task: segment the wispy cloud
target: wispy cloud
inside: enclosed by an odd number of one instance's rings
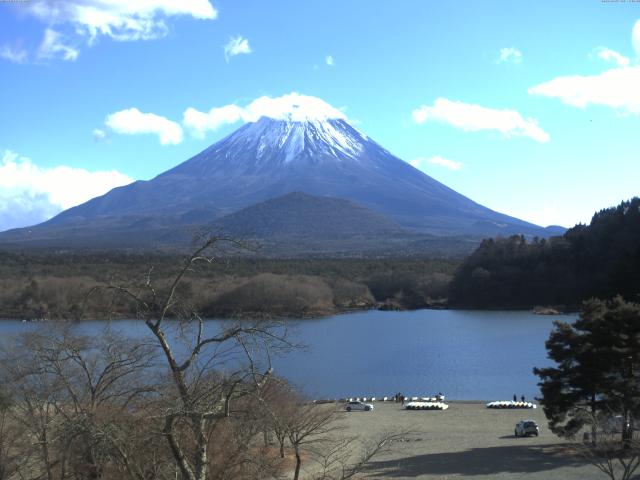
[[[231,57],[236,56],[242,54],[250,54],[252,51],[248,39],[244,38],[241,35],[236,37],[231,37],[227,43],[224,47],[224,53],[226,62],[228,63]]]
[[[472,132],[487,130],[497,130],[507,138],[519,136],[530,138],[538,142],[544,143],[549,141],[550,137],[538,124],[537,120],[532,118],[525,118],[516,110],[488,108],[480,105],[448,100],[444,98],[437,98],[432,107],[423,105],[413,111],[412,115],[416,123],[421,124],[432,121],[447,124],[459,129]]]
[[[93,129],[92,134],[94,140],[98,142],[106,140],[108,136],[106,132],[104,130],[95,128],[97,129]]]
[[[0,166],[0,230],[31,225],[43,221],[64,210],[80,204],[94,197],[104,194],[113,188],[131,183],[133,179],[117,171],[93,171],[65,166],[46,168],[40,167],[27,158],[7,150],[2,155]]]
[[[119,41],[146,40],[163,37],[167,32],[166,18],[174,16],[190,16],[197,19],[215,19],[218,13],[208,0],[186,0],[182,1],[166,0],[146,0],[142,1],[120,0],[67,0],[63,2],[53,1],[44,1],[32,2],[28,11],[35,16],[48,24],[70,24],[77,33],[88,38],[91,42],[99,36],[107,36]]]
[[[456,171],[462,169],[462,163],[460,162],[444,158],[440,156],[436,155],[431,157],[419,157],[409,161],[412,166],[423,171],[427,170],[428,165],[434,165],[448,169]]]
[[[255,121],[264,116],[277,119],[286,119],[294,121],[302,121],[310,119],[345,119],[346,117],[342,111],[338,110],[319,98],[300,94],[294,92],[278,97],[270,97],[264,96],[254,100],[244,107],[233,104],[212,108],[207,112],[203,112],[191,107],[187,108],[183,115],[183,124],[195,137],[202,138],[207,131],[215,131],[223,125],[235,123],[241,121],[248,122]]]
[[[326,65],[330,66],[334,66],[334,59],[332,55],[328,55],[325,57],[325,61]]]
[[[618,52],[608,48],[600,46],[593,50],[592,55],[608,63],[612,63],[618,66],[628,66],[630,63],[630,59],[623,55]]]
[[[183,138],[183,132],[181,126],[177,123],[170,120],[165,117],[151,113],[144,113],[136,108],[129,108],[108,115],[105,122],[106,126],[116,133],[133,135],[138,134],[153,134],[158,135],[161,145],[178,144],[182,142]]]
[[[520,64],[523,60],[523,56],[520,50],[514,47],[504,47],[506,48],[501,48],[497,60],[496,58],[496,63],[505,63]]]
[[[614,68],[595,75],[581,75],[561,76],[528,89],[528,94],[560,99],[564,104],[580,108],[585,108],[590,105],[597,105],[609,107],[624,113],[640,115],[640,66]]]
[[[19,64],[23,64],[27,62],[28,58],[28,52],[23,48],[14,47],[10,45],[5,44],[5,45],[0,46],[0,57],[11,62]]]
[[[169,30],[167,22],[169,18],[177,16],[188,16],[196,19],[209,20],[217,18],[217,11],[208,0],[107,0],[68,0],[62,1],[46,0],[26,1],[23,11],[39,20],[45,24],[44,39],[38,50],[31,57],[40,60],[60,59],[70,61],[76,60],[83,46],[93,44],[100,37],[107,37],[117,41],[153,40],[165,36]],[[5,46],[0,48],[0,57],[19,63],[26,63],[31,52],[18,50]]]
[[[49,28],[45,30],[44,38],[38,50],[38,58],[43,60],[60,59],[67,61],[74,61],[78,58],[79,50],[69,45],[64,43],[65,40],[63,35]]]

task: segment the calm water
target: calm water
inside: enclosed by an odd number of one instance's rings
[[[573,321],[573,316],[540,316],[525,312],[496,312],[437,310],[421,310],[410,312],[388,312],[372,311],[319,319],[292,322],[296,339],[309,347],[303,351],[295,351],[274,361],[275,372],[288,378],[316,398],[333,398],[351,396],[390,396],[396,392],[412,395],[432,394],[441,391],[451,399],[510,399],[514,393],[531,399],[538,394],[537,379],[532,372],[533,366],[545,366],[549,364],[544,346],[554,320]],[[36,326],[15,321],[0,322],[0,334],[4,337]],[[114,323],[120,329],[136,336],[146,335],[142,322],[120,321]],[[104,322],[83,322],[80,327],[84,333],[98,332]]]

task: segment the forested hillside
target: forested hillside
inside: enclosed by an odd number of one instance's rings
[[[441,305],[458,260],[418,258],[381,259],[279,259],[230,257],[196,269],[184,283],[182,293],[203,316],[254,316],[295,317],[329,315],[349,310],[374,308],[411,309]],[[87,303],[86,294],[96,285],[120,284],[143,285],[151,269],[152,277],[161,283],[167,281],[184,260],[177,255],[127,254],[116,252],[101,254],[73,254],[67,253],[21,254],[0,252],[0,318],[46,318],[51,319],[104,318],[104,304],[98,297]],[[136,316],[135,306],[122,302],[111,307],[111,315],[129,318]]]
[[[610,298],[618,294],[629,300],[637,300],[640,293],[640,198],[635,198],[616,207],[603,210],[594,215],[590,225],[578,225],[568,231],[561,237],[528,241],[522,236],[484,240],[480,246],[459,268],[450,287],[450,303],[457,306],[485,308],[530,308],[536,305],[553,305],[574,308],[582,301],[591,297]]]

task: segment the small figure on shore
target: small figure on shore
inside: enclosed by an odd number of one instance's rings
[[[523,394],[521,397],[521,401],[524,402],[525,402],[525,397]]]
[[[513,401],[516,402],[517,401],[517,397],[515,393],[513,396]]]
[[[404,406],[405,398],[405,396],[404,395],[400,395],[400,400],[402,405]]]

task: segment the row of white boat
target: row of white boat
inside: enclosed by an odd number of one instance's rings
[[[442,402],[422,401],[411,402],[405,403],[404,407],[408,410],[446,410],[450,406]]]
[[[439,395],[435,397],[405,397],[404,408],[408,410],[446,410],[450,407],[444,401],[445,395]],[[486,404],[486,408],[495,409],[536,409],[537,405],[531,402],[513,401],[507,399],[502,401],[493,401]],[[373,403],[378,402],[392,402],[396,401],[395,397],[351,397],[337,400],[338,403],[352,402],[356,401],[365,403],[369,402]],[[317,400],[313,403],[332,403],[337,402],[334,400]]]
[[[509,400],[507,401],[495,401],[487,403],[486,406],[487,408],[498,409],[534,409],[538,407],[531,402],[513,401]]]
[[[355,401],[370,402],[391,402],[395,401],[395,397],[388,397],[363,397],[347,398],[338,400],[338,402],[351,402]],[[435,397],[419,397],[415,396],[411,397],[405,397],[405,402],[414,402],[418,401],[425,402],[442,402],[446,399],[444,395],[439,395]]]

